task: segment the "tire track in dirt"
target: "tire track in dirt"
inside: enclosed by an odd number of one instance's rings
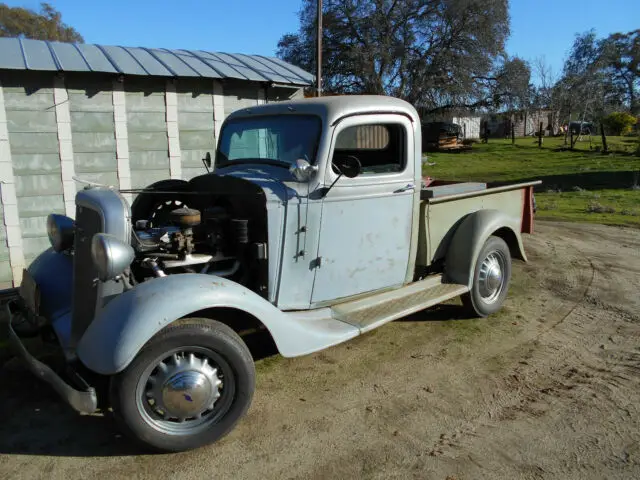
[[[551,326],[534,337],[499,354],[507,356],[523,345],[540,343],[546,336],[553,337],[545,348],[552,357],[555,353],[555,361],[563,360],[560,366],[550,368],[544,377],[537,372],[542,363],[538,361],[521,361],[503,378],[498,390],[502,394],[495,400],[499,407],[485,415],[478,415],[467,429],[473,432],[473,439],[480,437],[490,428],[495,428],[502,422],[512,422],[522,418],[540,418],[552,409],[565,408],[567,404],[584,403],[584,399],[595,398],[608,404],[606,409],[586,402],[590,407],[603,412],[616,411],[623,416],[617,420],[623,423],[633,417],[638,418],[637,404],[627,401],[619,391],[638,391],[638,373],[640,369],[640,356],[637,352],[626,350],[605,360],[606,369],[586,362],[567,361],[576,352],[566,349],[571,354],[557,355],[558,346],[553,346],[554,342],[576,333],[576,327],[589,320],[593,323],[608,317],[614,325],[622,321],[632,322],[635,326],[626,338],[627,347],[634,347],[633,343],[640,335],[638,318],[626,314],[626,310],[617,308],[601,301],[597,302],[600,312],[596,315],[590,314],[589,310],[595,302],[590,299],[597,298],[597,291],[590,295],[599,270],[591,258],[585,257],[591,267],[592,275],[579,300]],[[568,463],[566,468],[552,470],[538,465],[529,473],[533,479],[542,474],[566,475],[570,473],[579,476],[589,471],[576,461]],[[630,453],[626,451],[619,455],[615,455],[617,468],[638,466],[637,460],[630,460]],[[443,448],[442,438],[448,438],[447,434],[441,434],[441,440],[434,444],[431,455],[440,455],[448,453]],[[619,439],[627,437],[631,431],[615,429],[612,434]],[[570,316],[583,320],[568,326],[562,325]],[[454,445],[444,442],[448,446],[460,449],[460,442]],[[561,326],[566,332],[556,332]],[[587,329],[593,325],[582,325]],[[482,466],[479,462],[473,462],[478,466]],[[579,369],[574,365],[580,363]],[[614,311],[617,317],[610,314]]]
[[[260,372],[258,391],[248,417],[231,435],[213,447],[185,454],[162,456],[130,456],[122,452],[108,453],[115,439],[97,429],[90,430],[100,439],[82,438],[85,423],[78,421],[68,435],[39,438],[36,451],[25,446],[24,455],[0,455],[0,474],[15,478],[91,476],[200,478],[214,475],[237,478],[458,478],[639,478],[640,386],[638,382],[640,336],[639,301],[630,297],[640,286],[636,273],[640,268],[640,235],[636,232],[603,227],[541,224],[536,235],[525,239],[531,263],[514,265],[514,288],[503,314],[484,320],[448,320],[432,313],[393,323],[353,341],[315,355],[289,360],[279,360]],[[46,429],[67,429],[70,416],[61,416],[62,420],[48,419],[44,431],[41,418],[16,402],[12,417],[23,418],[10,424],[46,434]],[[96,456],[70,455],[64,448],[51,456],[52,440],[68,437],[69,443],[97,443]],[[47,408],[54,416],[62,408]]]

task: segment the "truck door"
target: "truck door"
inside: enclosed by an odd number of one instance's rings
[[[398,114],[353,116],[342,120],[334,131],[329,162],[341,155],[354,155],[363,166],[360,175],[354,178],[341,177],[323,199],[321,217],[315,280],[312,295],[313,304],[396,286],[401,286],[405,281],[410,252],[414,198],[416,189],[414,171],[414,140],[411,120]],[[338,176],[335,168],[327,167],[325,185],[330,186]]]

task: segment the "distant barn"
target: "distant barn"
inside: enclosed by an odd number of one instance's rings
[[[1,190],[0,221],[0,287],[19,283],[23,269],[49,244],[46,234],[46,215],[52,212],[75,216],[74,197],[79,186],[73,176],[126,189],[143,187],[157,180],[167,178],[190,178],[204,172],[201,160],[207,152],[214,153],[221,124],[229,113],[239,108],[303,96],[302,89],[313,82],[312,75],[277,58],[261,56],[193,51],[60,43],[0,37],[0,186]]]

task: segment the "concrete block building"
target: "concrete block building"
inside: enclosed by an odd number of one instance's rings
[[[74,196],[81,184],[75,178],[116,186],[122,189],[141,188],[164,178],[190,178],[205,171],[201,160],[209,151],[213,156],[221,124],[228,114],[240,108],[303,96],[303,88],[313,82],[312,75],[277,58],[254,55],[64,43],[0,37],[0,288],[20,284],[23,269],[49,244],[46,232],[46,216],[52,212],[75,216]]]

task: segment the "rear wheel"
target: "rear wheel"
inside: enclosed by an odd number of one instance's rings
[[[511,274],[511,258],[508,246],[504,240],[492,235],[485,243],[479,255],[475,265],[473,279],[470,291],[462,296],[463,305],[473,314],[484,317],[496,312],[501,308],[507,295]]]
[[[128,435],[154,449],[164,451],[180,451],[196,448],[214,442],[229,432],[244,415],[249,408],[255,387],[255,369],[250,352],[240,337],[225,324],[205,319],[186,319],[165,328],[149,341],[127,368],[111,379],[111,402],[116,420]]]

